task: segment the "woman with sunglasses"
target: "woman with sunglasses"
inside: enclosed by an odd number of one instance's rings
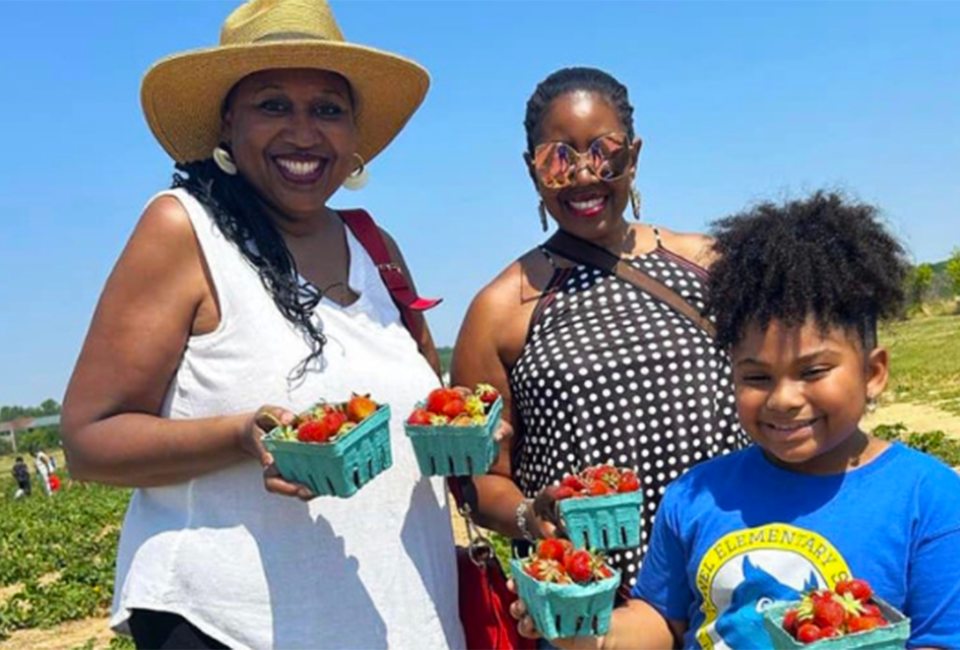
[[[559,236],[566,238],[569,257],[605,251],[664,285],[699,311],[710,255],[710,239],[698,234],[681,234],[650,224],[629,222],[623,215],[629,204],[634,218],[640,219],[640,199],[634,185],[641,140],[635,133],[627,89],[609,74],[592,68],[567,68],[547,76],[528,101],[525,121],[528,149],[524,157],[540,201],[540,216],[545,232],[549,213],[561,232],[512,263],[474,298],[460,332],[453,357],[452,379],[459,386],[490,382],[504,395],[504,416],[516,430],[489,473],[473,480],[476,522],[519,541],[558,535],[552,486],[568,474],[602,462],[637,472],[644,498],[641,546],[609,554],[612,561],[623,572],[625,586],[633,584],[645,549],[654,512],[667,483],[698,462],[740,447],[745,439],[735,414],[728,359],[704,329],[655,296],[589,263],[575,262],[551,249]]]

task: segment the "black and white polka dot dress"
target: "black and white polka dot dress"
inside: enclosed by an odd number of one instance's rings
[[[609,559],[623,572],[626,584],[633,585],[647,543],[655,510],[668,483],[696,463],[742,446],[747,442],[736,417],[729,359],[702,330],[661,302],[628,283],[590,267],[576,266],[556,271],[533,314],[528,339],[509,376],[515,413],[521,424],[513,463],[515,479],[525,495],[533,498],[542,487],[558,482],[565,475],[593,464],[608,463],[637,470],[645,496],[641,549],[612,552]],[[661,247],[631,260],[631,264],[675,290],[694,305],[702,309],[705,270]]]

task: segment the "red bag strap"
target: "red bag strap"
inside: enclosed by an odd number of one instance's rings
[[[437,306],[443,299],[429,299],[418,297],[411,287],[400,265],[393,260],[380,231],[370,215],[363,209],[337,211],[343,221],[370,256],[379,271],[382,280],[399,310],[404,325],[419,344],[422,332],[421,323],[414,312],[421,312]]]

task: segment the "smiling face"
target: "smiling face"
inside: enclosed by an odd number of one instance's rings
[[[250,75],[239,82],[232,91],[223,121],[223,140],[229,144],[238,169],[269,205],[287,218],[302,218],[322,213],[329,198],[356,167],[357,133],[352,99],[347,81],[338,74],[320,70],[291,69],[287,70],[267,70]]]
[[[737,406],[741,424],[753,440],[761,446],[772,461],[795,471],[812,474],[839,473],[852,466],[868,439],[858,427],[868,398],[877,398],[886,385],[889,362],[887,351],[877,347],[865,355],[858,336],[839,328],[831,328],[824,335],[812,319],[801,326],[787,327],[775,319],[764,332],[754,325],[749,327],[732,351]]]
[[[602,180],[583,160],[578,164],[572,185],[558,190],[547,188],[538,176],[532,157],[528,154],[526,158],[530,173],[547,209],[561,228],[582,238],[601,244],[620,235],[625,227],[623,216],[629,197],[629,190],[634,177],[641,143],[638,138],[630,146],[630,160],[626,173],[610,181]],[[626,131],[614,106],[603,96],[595,92],[575,91],[556,97],[545,112],[538,129],[537,145],[553,142],[563,142],[579,152],[589,152],[597,139],[612,133],[622,133]]]

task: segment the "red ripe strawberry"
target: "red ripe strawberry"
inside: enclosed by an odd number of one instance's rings
[[[839,629],[835,627],[828,626],[821,628],[820,633],[820,639],[833,638],[843,636]]]
[[[861,606],[861,615],[865,616],[878,617],[882,617],[882,613],[878,606],[872,603],[863,603]]]
[[[440,412],[442,414],[452,419],[466,412],[465,402],[461,399],[457,398],[449,401],[444,404]]]
[[[582,549],[574,551],[567,556],[564,561],[564,567],[570,577],[574,582],[581,583],[589,582],[592,578],[594,561],[589,551]]]
[[[797,626],[797,615],[798,613],[796,609],[788,609],[785,613],[782,623],[783,629],[795,637]]]
[[[499,393],[496,388],[489,384],[481,383],[476,386],[474,394],[478,397],[486,404],[491,404],[499,397]]]
[[[584,484],[580,477],[576,475],[565,475],[561,481],[561,486],[570,487],[572,490],[577,491],[584,489]]]
[[[451,388],[442,387],[433,390],[429,394],[426,403],[426,409],[434,414],[444,414],[444,408],[447,403],[454,400],[458,400],[463,401],[459,392]]]
[[[860,579],[841,580],[835,586],[834,591],[841,595],[849,593],[856,599],[864,601],[870,598],[873,594],[871,586],[867,581]]]
[[[836,599],[831,595],[827,595],[823,597],[813,599],[813,623],[822,629],[828,627],[838,628],[843,624],[845,617],[845,610],[840,601]]]
[[[821,631],[819,627],[812,623],[805,623],[800,625],[797,631],[797,640],[803,643],[810,643],[821,638]]]
[[[337,433],[342,425],[347,421],[347,416],[344,412],[336,410],[330,410],[320,420],[328,432],[328,437]]]
[[[576,496],[577,492],[570,487],[566,486],[560,486],[554,493],[554,497],[557,501],[569,498]]]
[[[608,494],[612,492],[610,486],[605,482],[600,480],[596,480],[589,486],[588,491],[591,496],[599,496]]]
[[[422,408],[416,408],[408,418],[407,423],[413,425],[431,425],[431,416],[430,412]]]
[[[621,473],[617,487],[617,491],[621,493],[638,491],[640,488],[640,483],[636,473],[631,470],[625,470]]]
[[[854,616],[847,621],[847,627],[848,633],[852,633],[870,630],[880,627],[886,624],[885,620],[881,618],[870,616]]]
[[[347,417],[352,422],[359,423],[378,409],[378,405],[368,395],[358,395],[354,393],[348,402],[346,408]]]
[[[601,481],[607,484],[611,488],[616,488],[619,482],[620,472],[616,468],[609,465],[600,465],[595,468],[592,476],[595,481]]]
[[[539,541],[537,545],[536,553],[539,558],[548,560],[563,561],[566,549],[560,539],[554,538],[547,538]]]
[[[320,420],[311,419],[301,422],[297,429],[297,439],[302,442],[324,442],[330,435],[330,429]]]

